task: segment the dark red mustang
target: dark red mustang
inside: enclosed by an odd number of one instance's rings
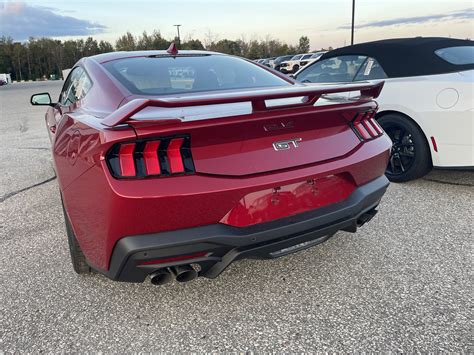
[[[115,280],[141,282],[149,275],[153,284],[162,284],[174,278],[178,281],[189,281],[197,276],[216,277],[234,260],[245,258],[276,258],[323,242],[339,230],[355,232],[357,228],[372,218],[389,183],[384,175],[392,143],[373,118],[378,105],[372,100],[378,96],[383,84],[349,84],[305,86],[272,70],[241,58],[203,51],[177,51],[173,46],[167,51],[123,52],[105,54],[81,59],[72,70],[65,83],[58,102],[52,103],[49,94],[32,95],[32,105],[49,105],[46,118],[63,205],[73,265],[76,272],[85,273],[93,269]]]

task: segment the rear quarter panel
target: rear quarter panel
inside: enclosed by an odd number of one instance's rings
[[[106,151],[117,141],[134,139],[136,135],[130,127],[113,131],[104,129],[96,119],[79,111],[74,114],[68,115],[64,117],[53,148],[53,155],[63,202],[73,230],[82,249],[88,260],[92,262],[96,267],[103,268],[102,251],[97,249],[97,243],[107,243],[107,236],[114,222],[114,208],[120,209],[120,204],[110,206],[114,200],[111,191],[108,187],[103,169],[105,165],[103,161]]]

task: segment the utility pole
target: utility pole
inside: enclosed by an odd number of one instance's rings
[[[180,47],[181,42],[180,44],[180,34],[179,27],[183,25],[179,24],[176,24],[178,25],[172,25],[175,26],[177,28],[178,40],[178,44]]]
[[[354,32],[355,14],[355,0],[352,0],[352,17],[351,34],[351,45],[355,44],[354,43]]]

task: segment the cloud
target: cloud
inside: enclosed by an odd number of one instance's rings
[[[39,6],[34,6],[18,1],[10,1],[6,2],[0,2],[0,36],[9,36],[18,41],[26,40],[30,37],[51,37],[91,35],[105,32],[106,26],[88,21],[58,14],[58,10],[49,7]]]
[[[435,21],[439,21],[460,20],[468,19],[470,20],[474,18],[474,8],[471,8],[443,14],[406,17],[369,22],[365,23],[354,26],[359,29],[361,28],[380,27],[384,27],[401,25],[418,24]],[[339,29],[349,29],[352,27],[349,25],[345,25],[338,28]]]

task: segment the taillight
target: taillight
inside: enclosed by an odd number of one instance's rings
[[[106,155],[107,164],[113,176],[117,178],[138,178],[157,177],[188,174],[195,172],[190,146],[190,140],[189,136],[180,136],[178,137],[166,137],[157,139],[132,142],[120,143],[115,144]]]
[[[143,151],[143,158],[145,163],[146,173],[148,175],[159,175],[161,172],[161,168],[159,163],[158,154],[158,149],[160,145],[161,141],[150,141],[145,143],[145,147]]]
[[[369,111],[362,113],[358,113],[350,123],[353,130],[360,140],[364,141],[376,138],[382,135],[384,131],[377,122],[374,117],[375,115],[375,111]]]
[[[131,143],[129,144],[124,144],[120,146],[118,157],[119,155],[120,171],[122,176],[127,177],[136,176],[136,171],[133,157],[135,148],[135,143]]]
[[[167,150],[169,160],[170,170],[171,174],[178,173],[184,173],[184,168],[183,159],[180,150],[184,140],[184,138],[176,138],[171,140],[168,147],[168,152]]]

